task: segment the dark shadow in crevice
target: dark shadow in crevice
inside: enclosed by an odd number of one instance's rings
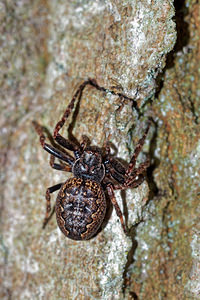
[[[139,299],[136,293],[132,291],[131,292],[130,290],[129,295],[131,298],[129,299],[138,300]]]
[[[136,239],[136,232],[135,228],[132,228],[131,238],[132,242],[132,246],[127,256],[127,261],[124,269],[123,276],[123,282],[122,291],[125,297],[125,293],[126,289],[130,284],[128,275],[129,267],[135,262],[134,255],[138,245],[138,243]],[[135,293],[136,297],[138,296]],[[139,298],[134,298],[137,299]]]
[[[175,11],[175,15],[174,19],[176,24],[177,38],[176,43],[172,51],[167,55],[166,64],[166,65],[162,73],[159,74],[156,79],[156,90],[155,97],[158,98],[161,90],[162,90],[164,82],[164,75],[166,71],[167,70],[173,68],[175,64],[175,61],[174,63],[176,53],[183,50],[183,48],[189,44],[190,36],[189,27],[188,23],[184,21],[185,17],[189,14],[189,10],[186,6],[186,0],[175,0],[174,3]]]
[[[123,212],[124,220],[126,228],[128,228],[128,208],[126,198],[126,191],[124,190],[122,190],[120,194],[121,194],[122,203],[123,207]]]
[[[178,52],[183,50],[183,48],[189,44],[190,36],[189,27],[188,23],[184,21],[185,17],[189,14],[189,10],[186,6],[186,0],[176,0],[174,1],[175,13],[175,17],[174,17],[176,24],[177,35],[177,39],[176,43],[172,52],[168,55],[166,65],[166,69],[172,68],[174,65],[174,54]]]
[[[157,148],[157,138],[158,126],[157,124],[153,119],[152,122],[154,125],[155,130],[154,131],[153,135],[150,142],[149,152],[149,156],[151,161],[151,163],[146,173],[147,174],[146,178],[149,188],[149,193],[148,200],[146,204],[151,200],[158,195],[159,191],[159,190],[154,179],[154,178],[153,174],[155,169],[159,166],[160,162],[160,160],[156,157],[155,156],[155,151]]]
[[[131,283],[130,278],[128,275],[130,266],[135,262],[134,255],[136,250],[138,246],[138,243],[136,239],[137,233],[136,234],[137,226],[144,220],[139,220],[137,223],[132,226],[129,230],[129,235],[132,241],[132,246],[128,253],[127,257],[127,261],[125,267],[124,266],[123,278],[123,282],[122,291],[125,297],[125,293],[127,288]],[[130,299],[139,299],[136,293],[132,291],[129,294],[129,296],[133,297]]]

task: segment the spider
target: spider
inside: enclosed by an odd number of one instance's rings
[[[144,178],[143,174],[149,165],[149,159],[142,163],[136,168],[136,160],[141,150],[150,127],[150,121],[144,133],[138,143],[129,164],[127,168],[114,157],[110,153],[110,147],[108,141],[103,149],[94,146],[90,146],[88,136],[82,136],[82,142],[78,145],[70,140],[65,138],[59,134],[60,129],[62,128],[73,109],[77,98],[80,100],[82,93],[86,85],[90,85],[100,90],[106,91],[97,85],[96,81],[89,79],[81,84],[75,93],[71,101],[65,111],[60,121],[56,124],[53,135],[54,140],[62,147],[62,151],[45,142],[44,127],[35,121],[33,121],[34,128],[39,136],[41,145],[50,155],[50,166],[54,169],[73,173],[73,177],[66,180],[66,181],[47,188],[46,193],[46,213],[43,224],[43,229],[53,213],[51,210],[51,202],[50,195],[59,189],[55,207],[57,223],[64,235],[74,240],[87,240],[94,236],[98,231],[104,219],[106,211],[106,199],[105,194],[106,192],[113,205],[120,220],[123,229],[126,235],[128,230],[125,225],[122,213],[115,197],[114,190],[124,190],[130,188],[136,188],[143,182]],[[55,157],[64,163],[55,163]],[[69,154],[65,149],[73,152],[74,157]],[[114,94],[121,95],[114,92]]]

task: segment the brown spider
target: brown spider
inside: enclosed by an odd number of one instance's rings
[[[61,151],[50,145],[45,142],[44,128],[35,121],[32,121],[36,131],[40,137],[40,142],[44,150],[50,153],[50,166],[54,169],[73,173],[73,177],[62,183],[57,184],[51,187],[46,190],[46,214],[43,225],[44,229],[51,215],[51,211],[50,194],[60,189],[56,201],[56,216],[58,225],[62,232],[68,237],[75,240],[85,240],[89,239],[96,234],[104,219],[106,211],[106,204],[105,191],[106,191],[116,211],[117,215],[120,219],[123,230],[127,233],[123,218],[122,213],[114,195],[114,190],[120,190],[137,187],[143,182],[144,178],[143,174],[149,165],[149,159],[135,168],[136,160],[141,150],[148,132],[151,123],[149,123],[142,138],[138,142],[133,155],[127,168],[126,168],[114,157],[110,153],[110,148],[107,142],[105,150],[90,146],[87,136],[83,136],[83,140],[79,146],[59,134],[59,132],[72,111],[76,98],[80,100],[84,87],[89,84],[100,90],[106,91],[93,80],[89,79],[81,84],[77,90],[59,122],[55,126],[53,137],[58,144],[64,148],[74,153],[74,157],[68,154],[65,150]],[[55,163],[55,157],[65,162],[61,164]],[[111,93],[121,96],[121,94]]]

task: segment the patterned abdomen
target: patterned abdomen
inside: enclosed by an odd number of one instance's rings
[[[97,182],[90,180],[85,180],[75,177],[71,178],[64,183],[61,188],[56,201],[56,216],[58,225],[63,233],[68,237],[75,240],[85,240],[91,238],[97,231],[102,223],[105,215],[106,209],[106,201],[104,193],[101,187]]]

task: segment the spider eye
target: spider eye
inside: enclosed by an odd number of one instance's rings
[[[93,175],[95,172],[95,166],[93,166],[90,168],[90,171]]]
[[[84,172],[88,171],[88,166],[86,164],[82,164],[81,166],[81,170]]]

